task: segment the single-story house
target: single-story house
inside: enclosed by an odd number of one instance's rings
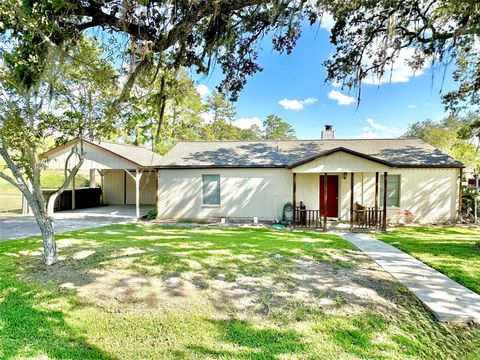
[[[326,217],[346,221],[361,227],[384,227],[387,222],[445,223],[455,221],[458,214],[463,164],[439,150],[418,139],[335,139],[332,127],[326,127],[321,140],[259,141],[204,141],[180,142],[165,155],[156,167],[158,171],[158,198],[157,209],[159,218],[166,219],[191,218],[233,218],[238,219],[281,220],[284,206],[289,201],[299,208],[294,213],[298,225],[324,227]]]
[[[81,168],[100,173],[104,204],[131,204],[156,206],[159,219],[218,219],[223,218],[239,220],[281,221],[285,205],[290,202],[294,223],[298,226],[325,227],[328,218],[348,222],[353,227],[373,227],[384,228],[387,222],[445,223],[455,221],[458,215],[463,164],[419,139],[335,139],[332,127],[326,127],[321,140],[257,141],[191,141],[179,142],[164,157],[139,147],[101,142],[85,141],[86,161]],[[62,168],[74,141],[45,153],[50,168]]]

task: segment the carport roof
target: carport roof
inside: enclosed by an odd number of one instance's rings
[[[93,146],[94,148],[131,163],[135,167],[153,167],[157,165],[161,162],[162,156],[154,152],[142,147],[128,144],[122,144],[100,141],[94,141],[83,139],[84,142]],[[50,159],[56,156],[62,150],[75,144],[77,140],[73,139],[65,144],[50,150],[43,154],[44,158]]]

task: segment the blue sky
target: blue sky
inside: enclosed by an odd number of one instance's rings
[[[259,61],[264,70],[250,78],[236,105],[237,109],[237,123],[240,127],[261,121],[269,114],[276,114],[293,125],[299,138],[304,139],[319,138],[324,124],[334,124],[337,138],[358,138],[393,137],[401,135],[411,123],[429,118],[437,120],[444,116],[444,108],[441,102],[440,90],[446,91],[454,86],[449,68],[442,85],[443,68],[432,73],[430,66],[420,74],[413,75],[403,61],[398,61],[392,75],[392,81],[381,84],[364,84],[362,88],[362,99],[358,109],[354,100],[355,95],[330,84],[324,84],[326,73],[321,63],[334,51],[329,41],[328,21],[323,28],[305,26],[302,36],[292,54],[284,55],[272,51],[269,39],[263,41]],[[214,71],[209,77],[195,78],[201,93],[215,88],[221,78],[220,71]]]

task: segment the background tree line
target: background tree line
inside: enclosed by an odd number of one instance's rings
[[[154,74],[150,73],[144,74],[131,89],[128,97],[124,98],[121,111],[116,115],[117,131],[109,138],[137,145],[149,147],[154,151],[164,154],[179,141],[198,140],[242,140],[246,141],[259,140],[283,140],[296,139],[295,130],[290,124],[278,116],[272,114],[267,116],[263,123],[263,127],[256,125],[246,128],[240,128],[234,125],[237,111],[234,103],[228,100],[225,95],[215,90],[211,92],[204,101],[200,95],[185,69],[181,69],[177,72],[172,72],[166,75],[170,78],[168,91],[164,93],[164,107],[163,112],[158,106],[158,98],[160,91],[158,82],[152,81]]]
[[[419,138],[464,163],[468,171],[478,175],[480,172],[480,117],[478,113],[471,112],[464,115],[458,114],[451,114],[439,121],[428,119],[411,124],[403,136],[413,138]]]

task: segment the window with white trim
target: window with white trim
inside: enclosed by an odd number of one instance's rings
[[[387,175],[387,207],[400,207],[400,175]],[[384,175],[381,175],[380,177],[379,206],[383,206],[384,190]]]
[[[220,205],[220,175],[202,175],[203,189],[203,205]]]

